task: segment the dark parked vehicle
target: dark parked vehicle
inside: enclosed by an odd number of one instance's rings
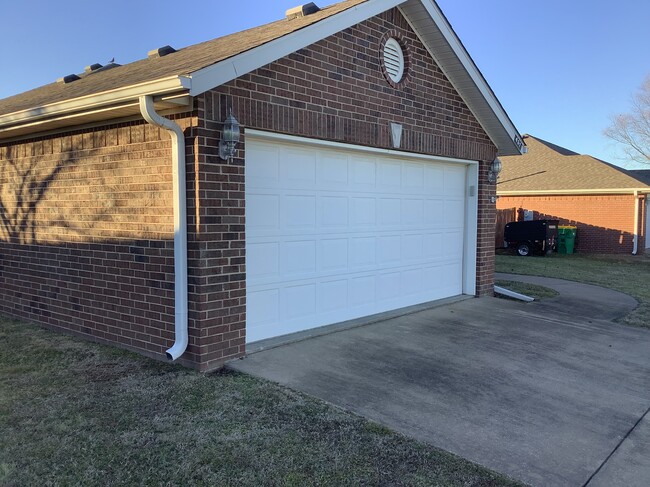
[[[516,253],[521,256],[528,256],[535,252],[549,254],[556,250],[559,220],[535,220],[531,221],[511,222],[505,225],[504,236],[505,247],[516,249]]]

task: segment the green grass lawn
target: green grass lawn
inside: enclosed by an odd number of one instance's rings
[[[650,328],[650,255],[601,255],[573,254],[568,255],[554,254],[544,257],[521,257],[512,255],[498,254],[496,258],[496,272],[533,275],[559,278],[603,286],[631,295],[639,301],[639,307],[630,314],[618,321],[627,325]]]
[[[17,321],[0,319],[0,485],[124,485],[299,486],[314,485],[513,486],[519,484],[461,458],[399,435],[384,427],[320,401],[273,384],[230,371],[204,375],[178,366],[161,363],[124,351],[86,342]]]

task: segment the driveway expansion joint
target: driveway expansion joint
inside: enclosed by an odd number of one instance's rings
[[[596,476],[598,474],[617,451],[644,419],[650,412],[650,406],[646,410],[618,443],[615,447],[604,460],[589,478],[581,487],[587,487]]]

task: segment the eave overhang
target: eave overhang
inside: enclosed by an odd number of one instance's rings
[[[0,116],[0,141],[23,138],[28,135],[139,115],[138,96],[153,95],[157,110],[185,107],[191,107],[191,98],[230,81],[318,41],[397,6],[497,148],[499,155],[520,155],[524,148],[524,143],[512,122],[435,2],[431,0],[369,0],[316,23],[186,75],[178,75],[29,109]]]
[[[139,115],[138,98],[143,95],[153,95],[157,111],[191,106],[190,90],[191,82],[187,76],[173,76],[166,78],[89,95],[7,114],[0,117],[0,141],[24,137],[31,134],[53,131],[68,127],[84,125],[115,119],[126,118]]]

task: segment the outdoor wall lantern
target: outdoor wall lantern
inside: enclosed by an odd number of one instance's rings
[[[492,183],[496,183],[498,178],[498,176],[502,169],[502,164],[499,158],[495,158],[490,167],[488,173],[488,182]]]
[[[238,122],[232,114],[232,108],[224,123],[221,141],[219,143],[219,154],[220,158],[225,160],[230,159],[236,154],[236,146],[240,139],[240,127]]]

